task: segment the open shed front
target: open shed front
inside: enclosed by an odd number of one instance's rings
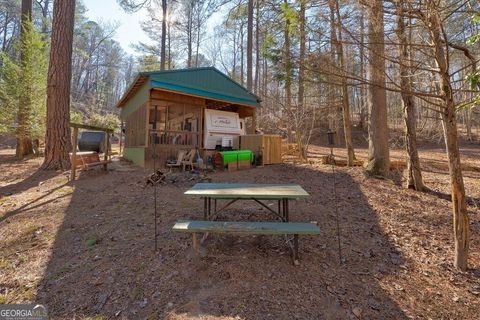
[[[153,86],[146,81],[142,82],[136,81],[138,87],[122,106],[121,116],[125,126],[125,146],[123,156],[138,165],[144,167],[153,167],[153,153],[156,149],[157,167],[164,167],[168,159],[176,159],[179,150],[186,150],[197,149],[203,158],[212,149],[212,143],[208,143],[208,136],[206,139],[206,110],[214,110],[238,114],[242,124],[246,124],[245,119],[255,116],[255,106],[247,105],[221,99],[206,98],[189,93],[170,90]],[[152,132],[155,126],[157,131],[157,145],[154,146]],[[250,128],[245,131],[250,133],[254,129]],[[242,132],[236,132],[237,136]]]

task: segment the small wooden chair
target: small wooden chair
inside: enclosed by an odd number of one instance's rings
[[[171,169],[170,170],[174,167],[176,167],[180,168],[182,166],[185,156],[186,152],[185,150],[181,150],[179,151],[178,152],[177,159],[175,163],[167,163],[166,166]]]
[[[183,171],[185,171],[187,166],[190,166],[190,169],[193,170],[194,163],[194,159],[196,155],[196,149],[191,149],[187,154],[185,157],[184,161],[182,161],[183,169]]]

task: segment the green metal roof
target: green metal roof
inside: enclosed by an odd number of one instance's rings
[[[135,96],[138,89],[145,84],[150,88],[155,88],[201,97],[208,99],[223,101],[232,103],[252,106],[256,107],[259,106],[260,99],[255,95],[220,71],[213,67],[206,67],[202,68],[178,69],[161,71],[145,72],[140,72],[134,82],[117,105],[117,107],[123,107],[129,100]]]

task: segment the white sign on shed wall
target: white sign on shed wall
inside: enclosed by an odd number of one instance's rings
[[[205,134],[204,145],[205,149],[214,150],[216,145],[222,145],[222,137],[224,141],[229,139],[224,138],[230,138],[233,140],[238,140],[238,136],[244,133],[240,124],[240,119],[238,113],[207,109],[205,109]]]

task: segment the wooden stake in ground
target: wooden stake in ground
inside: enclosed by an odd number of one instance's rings
[[[50,60],[48,73],[47,96],[47,119],[45,143],[45,158],[42,169],[60,169],[65,170],[70,168],[70,162],[68,153],[71,149],[70,130],[70,94],[72,51],[75,7],[75,0],[64,0],[55,2],[54,6]]]

